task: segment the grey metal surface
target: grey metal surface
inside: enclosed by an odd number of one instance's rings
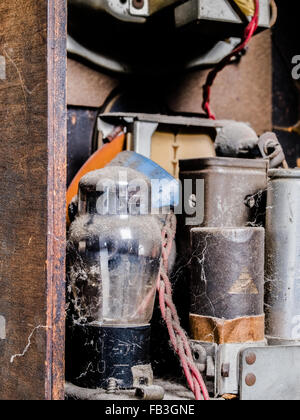
[[[143,400],[162,400],[164,399],[165,391],[163,387],[157,385],[154,385],[150,386],[144,386],[136,388],[136,396]]]
[[[260,342],[258,343],[230,344],[224,344],[219,346],[218,351],[218,356],[216,366],[217,375],[216,378],[216,383],[217,395],[221,396],[225,394],[230,394],[239,395],[239,384],[240,378],[239,363],[240,353],[245,349],[261,347],[265,347],[267,342]],[[229,365],[229,373],[227,378],[222,375],[222,365]]]
[[[133,135],[133,146],[134,151],[148,158],[151,158],[151,151],[152,137],[159,125],[163,125],[181,127],[197,127],[212,128],[216,130],[223,127],[232,121],[217,121],[201,118],[190,117],[172,116],[157,114],[120,113],[109,113],[100,115],[98,121],[98,128],[101,132],[104,138],[113,131],[114,127],[119,126],[126,126]]]
[[[154,122],[149,122],[135,121],[133,127],[133,143],[135,152],[148,158],[151,158],[151,151],[152,137],[158,126],[158,123]]]
[[[184,26],[195,21],[212,21],[224,23],[240,24],[243,22],[240,15],[235,11],[228,1],[224,0],[191,0],[177,7],[175,11],[175,20],[178,27]],[[260,7],[259,26],[262,27],[268,28],[270,23],[270,11],[269,0],[260,0]]]
[[[291,346],[300,345],[300,339],[298,340],[289,340],[280,338],[272,337],[269,336],[267,337],[268,345],[273,346]]]
[[[207,387],[208,391],[211,395],[217,395],[217,385],[216,381],[217,373],[217,368],[216,363],[217,359],[218,345],[214,343],[201,342],[196,340],[190,340],[190,343],[194,361],[198,369],[202,375]]]
[[[269,171],[270,180],[269,184],[268,193],[266,228],[266,331],[268,336],[283,340],[300,340],[300,170],[286,170],[280,169]]]
[[[108,70],[119,73],[130,73],[130,70],[127,64],[124,63],[119,60],[115,60],[102,54],[97,53],[85,47],[75,40],[68,34],[67,41],[67,47],[68,53],[76,55],[87,60],[96,65]]]
[[[110,14],[118,19],[123,21],[130,22],[142,23],[146,20],[143,17],[137,16],[131,14],[131,6],[129,6],[129,0],[124,1],[114,0],[68,0],[68,3],[72,5],[78,5],[84,7],[88,7],[96,11],[104,11]],[[150,0],[145,0],[145,4],[146,6]]]
[[[281,166],[287,167],[286,158],[282,147],[275,133],[270,132],[264,134],[259,138],[258,145],[261,153],[264,159],[269,159],[269,165],[270,169],[273,168],[277,168]]]
[[[263,193],[267,188],[267,162],[262,159],[249,159],[219,158],[209,158],[185,160],[180,161],[180,178],[184,186],[184,180],[189,179],[196,180],[203,179],[205,183],[205,215],[202,227],[240,227],[259,224],[261,216],[263,212],[260,208],[260,203],[263,197]],[[255,204],[253,208],[249,208],[247,198],[253,196],[255,200]]]
[[[218,345],[214,343],[209,343],[192,340],[190,342],[195,363],[202,374],[210,394],[215,396],[215,398],[228,394],[239,395],[240,370],[239,368],[240,354],[246,349],[248,349],[266,346],[266,342],[229,344]]]
[[[131,390],[117,390],[117,392],[113,394],[108,394],[106,390],[102,389],[96,389],[98,390],[81,388],[67,382],[65,387],[66,395],[66,399],[93,400],[107,400],[105,401],[113,400],[140,400],[140,398],[135,395],[136,391],[135,389]],[[169,381],[161,379],[157,379],[154,381],[154,385],[162,387],[165,391],[164,400],[194,400],[194,396],[192,392],[188,388],[181,384],[174,381]]]
[[[122,125],[122,121],[125,125],[130,124],[135,121],[156,122],[163,125],[170,125],[188,127],[201,127],[216,128],[221,128],[225,125],[232,122],[231,120],[212,120],[205,118],[190,117],[178,116],[174,116],[158,114],[132,113],[113,112],[109,113],[102,114],[98,117],[113,125]]]
[[[176,3],[180,2],[180,0],[122,0],[124,1],[116,0],[68,0],[68,3],[72,5],[72,4],[90,8],[96,11],[103,11],[113,16],[122,21],[129,22],[143,23],[147,20],[145,18],[150,16],[160,10],[166,7]]]
[[[219,131],[215,141],[215,144],[217,155],[225,157],[249,158],[253,155],[258,143],[258,137],[256,133],[248,124],[239,122],[234,122],[233,124],[228,124]]]
[[[275,346],[277,347],[251,348],[251,353],[254,353],[256,359],[253,364],[249,365],[246,360],[249,350],[242,351],[240,362],[240,400],[267,400],[271,401],[278,400],[300,400],[300,346],[289,346],[291,347]],[[248,381],[251,386],[247,385]]]
[[[139,16],[148,17],[162,9],[169,6],[173,4],[180,3],[181,0],[128,0],[129,4],[129,12],[131,16]]]
[[[205,54],[194,58],[188,61],[185,65],[185,69],[191,69],[197,67],[210,67],[214,66],[219,63],[219,62],[233,51],[241,41],[241,39],[236,37],[231,37],[225,40],[218,41],[212,49]]]

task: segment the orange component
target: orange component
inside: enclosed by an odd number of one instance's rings
[[[80,179],[86,174],[94,170],[103,168],[117,156],[123,150],[125,139],[125,135],[121,134],[110,143],[105,145],[100,149],[95,152],[86,162],[81,168],[74,178],[69,187],[67,191],[67,221],[69,224],[68,209],[71,202],[78,192],[78,188]]]

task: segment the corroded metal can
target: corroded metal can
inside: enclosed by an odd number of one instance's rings
[[[217,342],[219,344],[231,342],[233,343],[259,341],[264,340],[264,228],[192,228],[191,233],[193,254],[192,267],[190,321],[193,339],[203,341]]]
[[[300,340],[300,169],[289,170],[275,169],[268,172],[270,178],[268,192],[266,226],[266,333],[270,338],[270,342],[277,343],[286,343]]]
[[[267,177],[268,161],[261,159],[246,159],[217,157],[215,158],[206,158],[186,160],[180,161],[180,179],[182,183],[184,196],[187,194],[188,180],[190,180],[192,187],[192,195],[196,198],[196,182],[200,180],[204,180],[204,218],[203,223],[199,226],[206,227],[240,227],[252,225],[260,225],[260,218],[262,214],[261,207],[264,207],[263,201],[265,192],[267,188]],[[186,200],[187,203],[190,202],[192,206],[201,205],[193,200]],[[192,208],[191,208],[187,213],[192,214]]]

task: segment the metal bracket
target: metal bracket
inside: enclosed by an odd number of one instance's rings
[[[271,401],[278,400],[300,400],[300,346],[271,346],[267,347],[248,348],[242,351],[240,358],[240,400],[267,400]]]
[[[97,11],[104,11],[108,13],[118,19],[123,21],[141,23],[145,22],[145,18],[142,16],[131,15],[129,6],[128,1],[104,0],[68,0],[69,4],[84,7],[88,7]]]
[[[223,127],[227,124],[234,122],[233,120],[212,120],[205,118],[194,117],[176,116],[157,114],[134,113],[113,112],[102,114],[98,117],[113,125],[125,125],[130,124],[136,121],[146,122],[157,123],[161,125],[171,125],[181,127],[197,127],[218,129]]]
[[[133,143],[135,152],[148,158],[151,158],[151,151],[152,137],[158,126],[158,123],[149,122],[135,121],[133,125]]]
[[[181,0],[129,0],[129,11],[132,16],[139,16],[148,17],[162,9],[179,2]]]
[[[104,137],[110,132],[111,133],[116,126],[124,126],[128,128],[128,131],[132,133],[133,137],[133,151],[142,155],[148,158],[151,158],[151,151],[152,137],[159,125],[163,126],[186,127],[195,127],[208,128],[216,130],[223,127],[232,121],[226,120],[220,120],[216,121],[203,118],[161,115],[157,114],[122,113],[107,113],[99,116],[98,123],[98,130],[101,131]]]
[[[190,340],[194,360],[198,369],[203,375],[208,391],[216,397],[225,395],[226,394],[239,395],[239,374],[240,376],[239,363],[241,352],[248,351],[252,348],[264,348],[266,345],[266,341],[250,344],[252,343],[230,343],[219,345],[212,343],[207,343],[194,340]]]
[[[262,155],[264,159],[269,159],[269,168],[276,168],[282,165],[287,169],[287,164],[285,155],[282,147],[275,133],[267,132],[260,137],[258,142],[258,146]]]
[[[218,23],[238,24],[240,25],[244,23],[241,18],[228,1],[222,0],[191,0],[179,6],[175,10],[175,19],[177,27],[182,27],[194,22],[205,21],[212,21]],[[270,25],[270,7],[269,0],[261,0],[260,3],[259,27],[264,28],[268,28]]]
[[[217,388],[217,395],[231,394],[235,395],[239,395],[239,367],[238,369],[240,353],[246,348],[261,346],[266,346],[266,342],[261,342],[257,343],[252,343],[254,344],[244,343],[235,344],[233,343],[223,344],[219,346],[218,350],[216,386]]]
[[[194,361],[198,369],[203,375],[209,394],[217,395],[216,384],[215,378],[217,374],[216,369],[216,363],[218,347],[216,343],[207,343],[194,340],[190,340],[191,348],[193,356]]]

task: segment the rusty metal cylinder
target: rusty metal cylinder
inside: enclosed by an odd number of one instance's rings
[[[264,198],[264,193],[267,187],[267,174],[268,162],[262,159],[246,159],[217,157],[215,158],[206,158],[186,160],[180,161],[180,178],[182,183],[184,195],[186,203],[191,203],[191,207],[187,213],[192,214],[192,206],[198,206],[202,204],[197,202],[197,180],[204,180],[204,218],[203,223],[198,225],[204,227],[240,227],[259,224],[259,218],[262,214],[260,206]],[[191,199],[186,201],[186,195],[190,194],[189,189],[189,179],[192,184],[192,189],[191,194],[196,199],[196,203]]]
[[[255,342],[264,340],[264,228],[192,228],[191,233],[191,243],[193,251],[191,283],[191,296],[190,319],[192,338],[196,340],[223,343]]]
[[[289,170],[277,169],[269,171],[270,178],[268,192],[266,227],[266,331],[271,343],[282,344],[300,341],[300,173],[300,169]]]

